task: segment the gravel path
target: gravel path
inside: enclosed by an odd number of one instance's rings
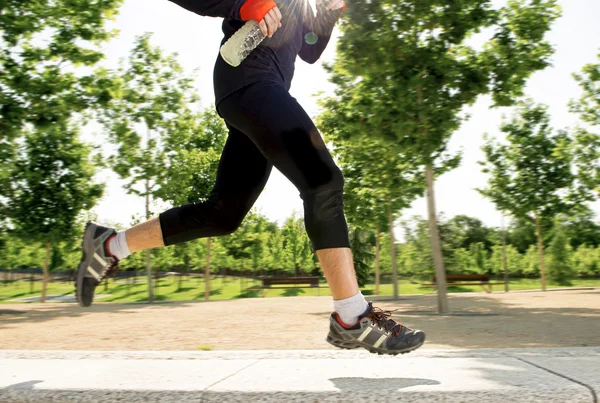
[[[245,299],[204,303],[124,304],[97,303],[86,309],[68,303],[0,305],[0,349],[17,350],[194,350],[203,349],[226,350],[314,350],[333,349],[325,340],[332,303],[330,297],[287,297],[289,298]],[[384,309],[397,310],[393,317],[408,326],[422,329],[427,333],[428,341],[423,348],[495,348],[600,346],[600,289],[593,290],[481,294],[453,294],[450,299],[451,315],[436,315],[436,296],[402,296],[400,301],[381,301],[374,304]]]

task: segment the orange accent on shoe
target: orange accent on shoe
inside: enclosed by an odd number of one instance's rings
[[[262,21],[267,13],[273,8],[277,7],[276,3],[272,0],[247,0],[240,9],[240,16],[243,21],[254,20],[258,22]]]
[[[105,242],[105,248],[108,255],[112,257],[114,255],[110,252],[110,248],[109,246],[112,239],[116,238],[117,234],[110,236]]]
[[[356,322],[354,325],[350,326],[342,322],[341,319],[338,314],[334,312],[335,317],[337,321],[340,325],[346,329],[350,329],[356,325]]]

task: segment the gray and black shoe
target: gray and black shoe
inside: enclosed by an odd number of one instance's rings
[[[424,332],[411,329],[389,318],[392,312],[374,308],[370,302],[368,308],[359,318],[356,324],[350,327],[343,323],[335,311],[330,318],[330,330],[326,340],[331,344],[339,348],[346,349],[364,348],[372,353],[394,355],[407,353],[420,347],[424,344],[425,338]]]
[[[76,273],[76,296],[79,306],[88,307],[93,303],[95,289],[103,280],[116,272],[118,268],[118,259],[108,254],[105,245],[107,240],[116,234],[115,229],[101,226],[94,223],[88,222],[84,232],[82,246],[82,258]]]

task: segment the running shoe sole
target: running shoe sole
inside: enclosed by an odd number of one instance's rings
[[[417,345],[407,347],[403,349],[393,350],[384,349],[376,348],[371,345],[357,341],[349,342],[351,341],[343,341],[335,338],[328,334],[326,341],[334,346],[338,348],[345,349],[352,349],[363,348],[367,350],[372,354],[385,355],[396,355],[409,353],[419,348],[423,345],[425,341],[425,336],[421,343]]]
[[[85,227],[83,240],[81,245],[83,253],[82,254],[82,258],[77,270],[76,281],[76,299],[79,304],[84,307],[89,307],[92,303],[93,297],[91,301],[82,301],[82,293],[84,286],[84,280],[87,269],[91,264],[95,252],[93,242],[94,231],[88,231],[88,229],[92,224],[91,222],[87,222]]]

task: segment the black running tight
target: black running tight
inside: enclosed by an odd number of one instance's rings
[[[224,235],[235,232],[265,186],[273,166],[280,170],[298,189],[304,203],[306,229],[315,250],[349,247],[348,231],[343,209],[343,180],[342,173],[333,160],[313,122],[298,103],[281,84],[263,82],[250,85],[225,98],[218,106],[218,112],[226,122],[230,132],[219,165],[215,186],[207,202],[184,205],[168,210],[159,216],[165,246],[188,241],[198,238]]]

